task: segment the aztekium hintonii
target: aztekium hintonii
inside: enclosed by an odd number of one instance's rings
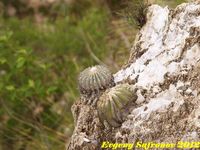
[[[82,71],[79,76],[78,81],[79,88],[81,95],[81,99],[87,104],[89,104],[96,105],[96,101],[98,100],[99,95],[103,92],[108,88],[112,87],[115,85],[114,80],[114,78],[110,70],[105,66],[100,65],[96,65],[96,66],[89,67]]]
[[[124,122],[125,117],[129,112],[129,107],[135,105],[135,102],[137,98],[136,90],[132,85],[126,84],[118,84],[120,85],[116,85],[116,86],[106,90],[100,97],[97,103],[97,108],[99,117],[101,122],[104,124],[104,120],[105,121],[112,127],[117,127],[121,126],[122,122]]]

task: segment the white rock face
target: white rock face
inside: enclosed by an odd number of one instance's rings
[[[175,143],[179,140],[190,141],[200,141],[200,2],[197,1],[192,3],[185,3],[178,6],[175,10],[171,10],[167,7],[163,8],[157,5],[153,5],[149,7],[148,11],[146,24],[140,31],[131,50],[131,55],[128,64],[114,75],[115,83],[127,82],[131,81],[130,84],[133,84],[138,89],[136,93],[138,97],[136,101],[136,105],[132,107],[130,113],[120,128],[111,129],[107,128],[99,128],[101,126],[95,116],[90,114],[95,114],[95,108],[91,110],[89,106],[86,110],[82,104],[75,104],[73,111],[77,122],[69,149],[76,149],[85,147],[91,149],[98,149],[102,141],[106,141],[127,142],[134,143],[136,140],[164,142],[171,142]],[[93,141],[96,141],[96,145],[92,144],[93,147],[87,145],[84,145],[76,141],[81,139],[81,135],[87,132],[84,137]],[[90,121],[87,120],[91,117]]]
[[[192,44],[191,47],[187,46],[187,39],[194,37],[190,35],[191,28],[195,27],[200,28],[200,15],[191,15],[192,13],[195,14],[195,12],[199,11],[199,5],[193,4],[181,4],[175,11],[175,12],[185,7],[185,10],[177,15],[175,18],[170,18],[169,13],[170,13],[167,7],[165,8],[155,5],[151,6],[147,15],[148,20],[146,24],[140,32],[138,36],[140,36],[139,40],[135,44],[132,50],[134,52],[136,44],[140,44],[140,51],[147,49],[145,53],[126,69],[122,70],[115,74],[115,82],[118,82],[130,77],[130,79],[134,79],[138,76],[138,81],[135,85],[141,86],[145,88],[149,88],[158,84],[164,82],[164,75],[168,73],[170,75],[177,75],[185,72],[183,71],[188,70],[198,62],[200,58],[199,43]]]
[[[177,7],[174,12],[170,12],[167,7],[163,8],[156,5],[150,6],[148,13],[148,20],[146,24],[142,29],[138,35],[138,37],[132,49],[133,56],[136,50],[142,52],[139,57],[135,57],[133,62],[126,68],[121,70],[115,74],[115,82],[120,82],[127,79],[135,80],[137,81],[135,85],[139,87],[139,89],[147,89],[146,97],[143,104],[133,109],[126,122],[124,122],[121,128],[122,131],[126,130],[131,133],[125,137],[130,142],[134,142],[137,138],[145,140],[149,139],[158,141],[161,140],[169,141],[171,137],[171,141],[175,141],[180,138],[187,139],[185,138],[198,140],[200,136],[200,119],[196,116],[200,116],[200,108],[198,96],[199,96],[200,86],[195,86],[195,83],[190,82],[195,79],[191,77],[191,72],[196,72],[200,73],[200,70],[194,68],[198,68],[200,60],[200,4],[196,2],[197,3],[183,4]],[[183,132],[181,125],[188,130],[188,135],[178,134],[178,132]],[[179,113],[184,113],[184,108],[188,106],[188,112],[183,116]],[[190,120],[184,125],[180,124],[186,120]],[[168,130],[168,138],[163,135]],[[200,80],[195,80],[196,83],[200,84]],[[173,133],[176,136],[169,135]],[[120,138],[125,139],[122,135]],[[194,112],[195,116],[191,116]],[[173,130],[174,126],[177,130]],[[158,124],[153,124],[154,121]],[[190,135],[189,131],[193,132]],[[139,96],[143,99],[142,95]],[[141,100],[138,99],[136,102]],[[173,121],[173,116],[175,120]]]

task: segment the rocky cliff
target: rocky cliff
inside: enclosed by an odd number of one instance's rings
[[[80,100],[73,105],[72,110],[75,122],[75,127],[70,144],[66,146],[68,150],[96,150],[100,149],[103,141],[108,141],[114,143],[134,143],[138,141],[170,142],[175,143],[178,141],[200,141],[200,2],[197,1],[192,3],[186,3],[179,5],[176,9],[171,10],[167,7],[163,8],[157,5],[153,5],[148,8],[147,17],[147,21],[138,34],[130,53],[130,57],[128,63],[114,75],[114,80],[116,84],[123,83],[127,83],[136,87],[136,91],[137,99],[125,119],[121,126],[117,128],[106,126],[99,121],[99,117],[97,111],[96,106],[87,105]]]

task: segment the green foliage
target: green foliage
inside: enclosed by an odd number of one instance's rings
[[[143,0],[132,0],[128,2],[128,6],[127,7],[124,11],[125,11],[124,13],[129,23],[133,24],[136,28],[137,27],[141,28],[146,22],[146,10],[147,12],[148,3]]]
[[[28,134],[32,138],[31,142],[38,142],[43,150],[46,145],[50,144],[50,147],[56,143],[56,145],[61,144],[64,148],[64,142],[63,137],[67,138],[62,134],[67,126],[71,128],[73,123],[71,114],[69,110],[73,102],[79,96],[76,87],[76,80],[78,72],[83,68],[79,66],[88,66],[97,63],[90,54],[93,52],[102,58],[106,55],[105,51],[106,43],[105,39],[107,22],[108,15],[102,9],[92,8],[79,20],[75,23],[70,21],[68,17],[61,19],[57,19],[54,23],[47,21],[44,25],[39,27],[35,24],[31,23],[31,19],[20,20],[16,18],[11,18],[2,20],[3,24],[1,28],[0,45],[0,113],[0,118],[6,118],[4,122],[0,127],[2,134],[1,140],[4,146],[9,143],[13,143],[13,145],[19,145],[19,149],[28,146],[29,142],[20,145],[20,138],[27,142]],[[59,110],[61,107],[55,110],[54,104],[59,104],[59,100],[61,100],[65,94],[69,95],[65,99],[66,103],[60,115]],[[38,135],[43,137],[39,140],[34,138]],[[57,137],[57,132],[63,136]],[[61,127],[62,123],[66,125],[65,127]],[[16,129],[21,134],[16,134]],[[9,135],[8,137],[2,136],[4,135]]]
[[[17,135],[11,130],[17,130],[18,128],[22,128],[21,132],[30,131],[26,134],[32,134],[36,127],[37,127],[33,121],[39,119],[43,125],[48,126],[49,128],[59,126],[54,123],[58,119],[63,116],[56,116],[56,113],[50,111],[51,105],[45,98],[49,96],[54,95],[60,91],[65,92],[59,87],[62,87],[58,80],[60,79],[53,79],[50,72],[52,67],[51,62],[45,62],[40,58],[35,55],[31,49],[26,49],[22,48],[19,44],[12,41],[12,32],[9,31],[4,33],[0,37],[0,73],[0,82],[1,86],[0,91],[0,101],[1,105],[0,110],[2,112],[0,116],[2,119],[6,117],[5,122],[3,121],[1,125],[1,129],[2,135],[9,133],[12,138],[9,137],[7,138],[2,137],[2,140],[7,144],[11,141],[11,143],[16,144],[17,140],[13,141],[12,137],[17,139]],[[38,108],[40,104],[41,109],[39,112]],[[9,131],[6,130],[9,129]]]
[[[182,3],[187,2],[187,0],[155,0],[155,3],[160,4],[158,5],[164,6],[168,5],[169,7],[174,8],[178,5]]]
[[[127,22],[132,25],[136,28],[141,28],[146,22],[146,15],[148,6],[150,6],[152,4],[158,4],[162,6],[166,6],[167,5],[172,8],[173,8],[180,4],[184,2],[186,2],[186,0],[154,0],[150,1],[146,0],[128,0],[125,4],[126,7],[119,13],[122,17],[126,18]]]

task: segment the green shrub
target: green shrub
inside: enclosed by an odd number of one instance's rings
[[[4,35],[0,36],[0,66],[1,70],[0,85],[0,104],[1,102],[0,112],[2,112],[0,115],[1,119],[6,117],[5,122],[3,121],[1,125],[2,138],[4,145],[8,145],[13,146],[9,142],[13,143],[13,145],[18,143],[18,135],[12,130],[18,130],[25,133],[24,141],[27,138],[26,135],[30,135],[34,136],[34,134],[40,132],[35,128],[39,128],[37,124],[41,124],[48,127],[53,129],[58,127],[57,121],[63,116],[60,116],[50,110],[52,104],[45,99],[48,97],[54,95],[60,92],[63,92],[59,80],[53,78],[50,71],[52,66],[51,63],[44,62],[43,60],[35,55],[31,49],[25,49],[16,43],[12,42],[12,32],[6,32]],[[10,135],[10,137],[5,137],[5,135]]]
[[[2,20],[0,43],[0,117],[4,120],[0,125],[2,146],[9,146],[3,149],[17,149],[15,145],[20,149],[26,149],[32,143],[37,142],[36,148],[43,149],[47,146],[57,150],[53,145],[57,145],[63,149],[65,141],[72,132],[73,122],[70,110],[72,103],[77,99],[78,95],[76,84],[77,75],[84,67],[95,64],[98,62],[94,59],[94,55],[99,55],[98,61],[106,55],[106,42],[105,38],[107,33],[106,28],[108,15],[101,9],[92,8],[86,12],[82,19],[75,22],[71,22],[68,17],[61,19],[57,19],[55,23],[47,21],[46,23],[40,26],[36,24],[31,23],[31,19],[20,20],[16,18],[11,18]],[[67,136],[63,134],[66,128],[70,130]],[[64,98],[65,104],[63,109],[61,104]]]
[[[146,22],[146,16],[148,4],[145,0],[131,0],[127,3],[127,7],[124,11],[125,16],[130,24],[134,25],[137,28],[141,28]]]

